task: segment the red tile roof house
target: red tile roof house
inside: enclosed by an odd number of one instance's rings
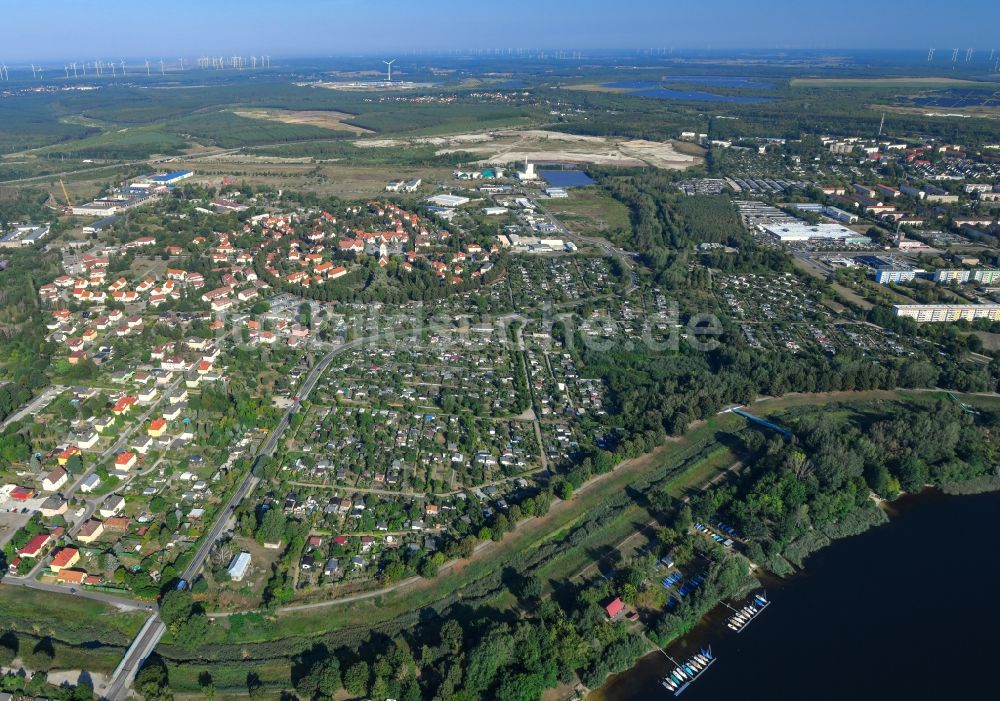
[[[79,552],[77,548],[71,547],[65,547],[60,550],[54,555],[50,564],[50,569],[54,572],[58,573],[62,569],[72,567],[79,559]]]
[[[61,569],[56,575],[57,581],[69,584],[81,584],[86,583],[89,578],[87,572],[85,571],[73,569]]]
[[[604,608],[605,610],[610,620],[613,620],[617,618],[625,608],[624,603],[618,598],[616,598]]]
[[[18,551],[18,556],[33,558],[38,557],[44,548],[50,541],[50,535],[47,533],[35,535],[25,546]]]

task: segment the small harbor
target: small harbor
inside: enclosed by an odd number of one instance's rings
[[[771,603],[767,598],[765,594],[758,594],[753,597],[751,601],[738,610],[730,606],[729,607],[734,613],[727,619],[727,626],[732,630],[738,634],[743,632]]]

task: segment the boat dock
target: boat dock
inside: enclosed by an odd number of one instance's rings
[[[710,648],[702,650],[684,662],[679,663],[668,657],[677,666],[661,680],[661,685],[669,691],[673,692],[674,696],[679,696],[711,666],[716,660],[713,655]]]
[[[771,603],[764,594],[759,594],[754,596],[750,602],[739,610],[728,607],[735,612],[727,621],[727,626],[738,634],[743,632]]]

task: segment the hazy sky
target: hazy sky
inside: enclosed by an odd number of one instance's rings
[[[0,0],[0,62],[125,57],[173,58],[203,54],[269,54],[273,57],[406,52],[412,50],[483,48],[628,48],[667,47],[704,49],[751,48],[936,48],[943,53],[952,47],[1000,48],[1000,4],[995,0],[909,0],[905,3],[873,0],[771,0],[767,2],[748,0],[506,0],[494,3],[475,0],[181,0],[108,2],[80,0]]]

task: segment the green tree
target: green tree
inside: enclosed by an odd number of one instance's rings
[[[283,511],[278,508],[269,508],[264,516],[257,531],[257,537],[258,541],[272,543],[279,542],[283,538],[287,524],[287,519]]]
[[[192,614],[194,605],[190,590],[171,590],[164,594],[160,604],[160,616],[166,626],[174,630],[187,621]]]
[[[172,701],[173,695],[169,685],[169,681],[166,667],[161,658],[152,655],[144,664],[136,676],[135,685],[136,690],[148,701]]]
[[[314,666],[312,673],[318,691],[325,696],[334,696],[342,687],[341,673],[338,658],[332,656],[321,661]]]
[[[370,678],[370,673],[368,664],[363,661],[359,661],[349,666],[343,676],[343,684],[345,689],[349,692],[355,695],[360,696],[367,694]]]

